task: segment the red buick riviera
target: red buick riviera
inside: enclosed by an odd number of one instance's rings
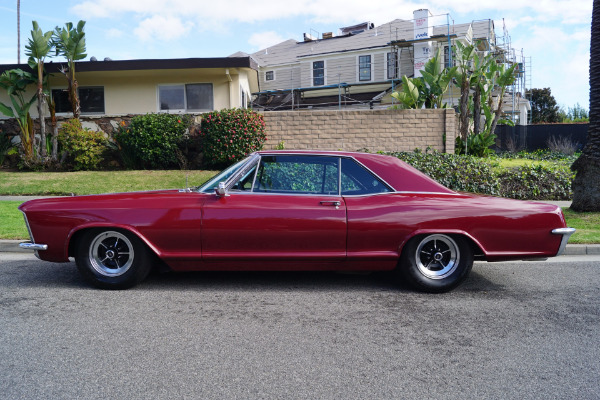
[[[32,200],[20,205],[32,239],[20,247],[33,249],[42,261],[65,262],[72,256],[80,272],[92,284],[101,288],[127,289],[143,280],[154,264],[161,262],[173,271],[228,270],[313,270],[370,271],[397,270],[401,278],[417,290],[439,292],[450,290],[466,279],[475,260],[495,261],[545,258],[560,255],[574,229],[567,228],[560,208],[552,205],[453,192],[395,157],[362,153],[315,151],[262,151],[254,153],[219,174],[199,188],[68,197]]]

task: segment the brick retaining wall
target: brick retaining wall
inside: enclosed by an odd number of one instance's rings
[[[280,142],[284,142],[285,149],[309,149],[353,151],[366,148],[372,151],[412,151],[416,148],[425,149],[429,147],[441,152],[454,153],[454,145],[458,124],[454,109],[435,109],[433,110],[408,110],[304,111],[290,111],[264,112],[268,140],[264,149],[274,149]]]

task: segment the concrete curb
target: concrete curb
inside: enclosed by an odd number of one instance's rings
[[[585,245],[577,244],[568,244],[565,250],[564,255],[600,255],[600,245],[592,244]],[[24,240],[0,240],[0,253],[4,252],[11,253],[29,253],[33,254],[33,250],[27,250],[19,248],[19,243],[26,241]]]

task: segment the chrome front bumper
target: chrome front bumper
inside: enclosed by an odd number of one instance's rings
[[[31,250],[37,250],[35,251],[43,250],[47,250],[48,246],[49,245],[44,244],[40,244],[29,242],[24,242],[19,244],[19,247],[24,249]]]
[[[552,230],[552,234],[561,235],[562,235],[562,238],[560,246],[556,256],[560,256],[564,251],[570,236],[577,230],[573,228],[559,228],[557,229]]]

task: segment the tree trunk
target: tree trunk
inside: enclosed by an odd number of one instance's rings
[[[600,41],[600,0],[594,0],[593,7],[591,29],[590,64],[589,74],[590,80],[590,99],[589,126],[587,136],[587,143],[580,156],[571,167],[577,173],[573,183],[573,202],[571,208],[576,211],[600,211]]]
[[[494,112],[494,116],[490,129],[490,134],[494,134],[496,127],[502,113],[503,103],[503,99],[505,92],[505,88],[503,88],[500,92],[498,100],[498,104],[497,108]]]
[[[52,128],[52,148],[51,161],[58,161],[57,153],[58,147],[58,129],[55,111],[55,104],[51,96],[48,104],[50,113],[51,124]]]
[[[46,143],[45,119],[44,114],[45,96],[44,98],[42,77],[43,71],[43,65],[42,61],[38,61],[38,79],[37,92],[38,114],[39,121],[40,127],[40,154],[43,162],[46,161],[47,154]]]
[[[474,122],[473,134],[480,134],[481,112],[481,93],[480,82],[476,85],[473,97],[474,106],[473,109],[473,124]]]
[[[459,120],[460,124],[460,135],[462,139],[466,142],[468,136],[469,120],[469,114],[468,105],[470,86],[470,80],[465,75],[464,80],[461,84],[460,110]]]

